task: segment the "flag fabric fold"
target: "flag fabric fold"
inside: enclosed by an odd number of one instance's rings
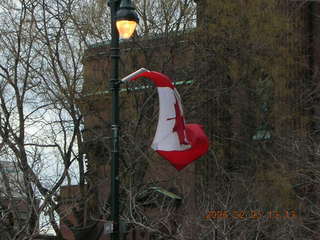
[[[139,74],[131,78],[130,81],[143,77],[150,79],[156,85],[159,97],[159,116],[156,133],[151,146],[158,154],[170,162],[177,170],[181,170],[189,164],[203,155],[208,151],[209,143],[208,139],[201,125],[197,124],[186,124],[184,117],[181,99],[179,94],[169,77],[161,73],[153,71],[148,71]]]

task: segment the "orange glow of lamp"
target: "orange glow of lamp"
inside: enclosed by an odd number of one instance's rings
[[[116,25],[119,33],[119,37],[122,39],[129,39],[132,35],[134,32],[139,21],[139,19],[137,13],[136,13],[132,3],[131,4],[131,0],[122,0],[119,10],[117,12],[116,21]]]

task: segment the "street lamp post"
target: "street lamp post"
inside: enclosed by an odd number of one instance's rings
[[[121,38],[130,38],[135,29],[136,25],[138,22],[138,17],[130,0],[110,0],[109,4],[111,11],[111,46],[110,50],[111,60],[111,69],[110,88],[112,95],[112,120],[111,124],[112,136],[112,148],[111,171],[111,217],[113,228],[112,235],[112,240],[119,240],[119,201],[119,135],[120,131],[119,120],[119,92],[120,88],[119,73],[119,59],[120,55],[119,42],[119,32]]]

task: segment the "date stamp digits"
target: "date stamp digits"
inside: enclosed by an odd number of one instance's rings
[[[262,218],[275,219],[290,219],[297,218],[298,216],[297,212],[295,210],[281,211],[267,211],[265,212],[257,210],[246,211],[240,210],[234,210],[230,211],[226,210],[212,210],[214,211],[209,211],[207,215],[203,218],[208,219],[225,219],[229,218],[238,219],[258,219]]]

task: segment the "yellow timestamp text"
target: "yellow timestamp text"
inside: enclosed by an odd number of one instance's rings
[[[225,210],[212,210],[214,211],[209,211],[207,215],[203,218],[208,219],[225,219],[229,218],[238,219],[258,219],[262,218],[275,219],[289,219],[296,218],[299,216],[298,215],[297,211],[293,210],[286,210],[280,211],[276,210],[268,211],[252,210],[248,211],[242,210],[230,210],[232,211]]]

